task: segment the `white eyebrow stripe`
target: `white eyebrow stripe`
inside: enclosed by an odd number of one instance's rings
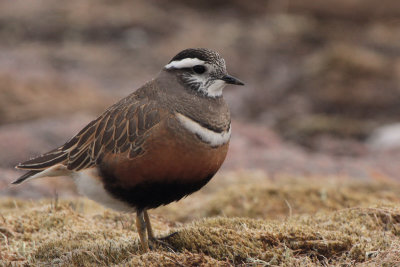
[[[204,65],[205,61],[200,60],[197,58],[186,58],[181,60],[175,61],[173,61],[166,65],[165,66],[166,69],[175,69],[190,68],[196,65]]]
[[[225,144],[229,141],[231,134],[231,128],[230,126],[228,131],[220,132],[222,133],[215,132],[200,125],[200,124],[185,116],[180,113],[176,113],[176,116],[178,120],[184,127],[185,128],[194,134],[198,135],[203,142],[207,143],[213,147],[215,147],[220,146]]]

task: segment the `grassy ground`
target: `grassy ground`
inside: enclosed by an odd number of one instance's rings
[[[344,181],[336,182],[297,179],[277,182],[242,183],[211,192],[206,190],[182,201],[151,212],[151,217],[156,233],[161,236],[175,231],[179,232],[167,240],[173,251],[165,247],[157,247],[151,252],[143,255],[140,251],[133,215],[117,213],[103,208],[86,199],[27,201],[15,199],[0,199],[0,265],[20,264],[25,265],[91,266],[118,266],[122,265],[143,266],[225,266],[242,264],[253,266],[311,266],[315,265],[344,266],[354,265],[369,266],[400,266],[400,185],[380,182],[366,183]]]

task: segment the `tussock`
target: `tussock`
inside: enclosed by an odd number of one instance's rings
[[[168,207],[163,208],[158,214],[152,216],[157,234],[161,236],[177,231],[177,233],[165,240],[169,246],[156,245],[151,253],[141,254],[136,230],[134,226],[134,215],[118,213],[104,209],[90,201],[81,199],[53,201],[47,200],[33,202],[11,199],[1,199],[0,204],[0,265],[17,264],[41,265],[76,266],[228,266],[235,264],[258,266],[278,265],[283,266],[323,265],[344,266],[357,264],[364,265],[383,265],[392,266],[400,263],[399,259],[400,229],[399,186],[391,184],[369,184],[341,183],[340,187],[334,184],[292,182],[284,185],[274,184],[263,184],[257,187],[241,186],[241,191],[234,187],[228,188],[216,193],[214,198],[206,200],[200,213],[213,217],[191,221],[184,221],[178,228],[167,221],[166,215]],[[170,220],[182,218],[180,214],[172,214]],[[182,208],[185,212],[190,211],[190,207]],[[288,202],[292,210],[289,214]]]

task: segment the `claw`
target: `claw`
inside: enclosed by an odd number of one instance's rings
[[[165,240],[169,238],[171,236],[176,234],[178,232],[174,232],[174,233],[165,237],[157,238],[153,238],[149,239],[150,243],[149,241],[150,248],[153,250],[154,249],[153,245],[157,245],[156,244],[169,250],[172,252],[176,252],[174,248],[168,243],[162,240]]]
[[[158,238],[160,240],[166,240],[178,234],[178,232],[176,231],[166,236]]]
[[[150,249],[153,250],[156,244],[166,248],[172,252],[175,252],[174,248],[167,242],[164,241],[166,241],[173,236],[177,234],[178,234],[178,232],[174,232],[166,236],[160,238],[156,238],[152,229],[149,216],[146,210],[139,212],[138,211],[136,222],[138,230],[143,251],[146,252]],[[146,229],[147,231],[147,238],[146,235]]]

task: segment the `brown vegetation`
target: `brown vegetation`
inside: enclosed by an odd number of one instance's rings
[[[314,182],[310,185],[296,181],[285,181],[285,183],[263,184],[259,186],[242,186],[240,191],[234,188],[224,189],[209,198],[203,198],[202,194],[157,210],[151,214],[157,234],[161,236],[177,230],[176,234],[166,240],[170,247],[157,246],[148,254],[141,254],[134,222],[134,215],[117,213],[104,209],[92,202],[84,199],[64,200],[47,200],[32,202],[6,198],[0,201],[1,213],[0,220],[1,264],[19,263],[31,265],[88,266],[92,265],[173,266],[227,266],[237,264],[244,264],[256,266],[272,265],[289,266],[319,265],[326,264],[337,266],[358,264],[365,265],[371,264],[392,266],[400,263],[399,253],[400,239],[400,211],[398,207],[400,187],[396,184],[371,183],[367,184],[345,182],[341,183]],[[218,215],[192,221],[193,217],[183,215],[193,214]],[[202,202],[197,208],[193,209],[192,202]],[[182,223],[171,223],[176,220]]]

